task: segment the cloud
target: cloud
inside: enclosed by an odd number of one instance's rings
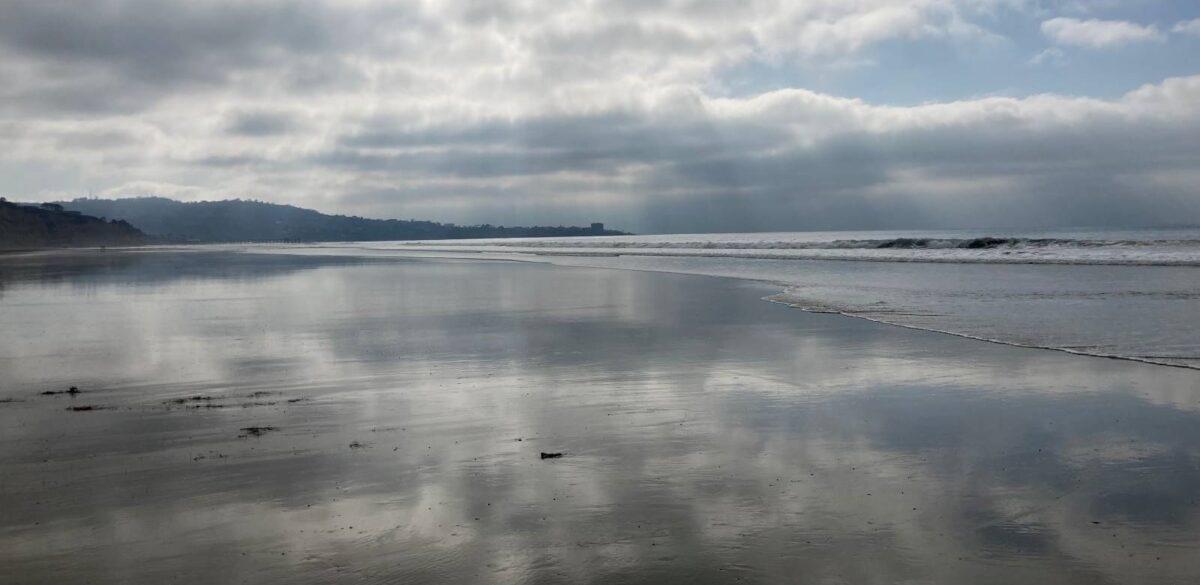
[[[1200,36],[1200,18],[1184,21],[1178,23],[1172,28],[1172,32],[1178,34],[1182,34],[1196,36]]]
[[[1030,64],[1035,65],[1048,65],[1061,66],[1065,65],[1068,61],[1067,57],[1064,51],[1056,47],[1050,47],[1040,52],[1030,59]]]
[[[58,197],[63,193],[174,194],[189,198],[255,197],[346,213],[509,224],[602,221],[634,230],[763,229],[1000,223],[1158,222],[1196,211],[1196,187],[1178,178],[1199,167],[1195,103],[1200,100],[1196,77],[1173,78],[1108,100],[1064,95],[932,101],[915,105],[893,105],[796,87],[736,94],[723,90],[726,72],[748,64],[829,76],[839,63],[878,61],[912,43],[947,51],[993,47],[992,14],[1025,6],[1011,0],[748,0],[627,0],[604,4],[566,0],[550,5],[511,0],[482,3],[350,1],[98,0],[85,9],[63,2],[12,0],[0,25],[0,122],[0,188],[30,199]],[[1058,62],[1063,50],[1054,46],[1033,62]]]
[[[269,136],[287,134],[297,129],[300,123],[292,113],[280,111],[259,110],[236,112],[230,116],[226,125],[226,131],[232,134],[246,136]]]
[[[1156,41],[1162,41],[1165,37],[1154,25],[1141,25],[1127,21],[1090,19],[1086,20],[1063,17],[1059,17],[1044,21],[1041,25],[1041,29],[1044,34],[1058,44],[1095,49],[1109,48],[1134,43]]]
[[[1147,199],[1135,178],[1196,167],[1200,143],[1200,78],[1183,78],[1145,87],[1112,101],[1049,95],[1026,98],[992,98],[906,107],[879,106],[802,90],[784,90],[742,99],[681,95],[599,115],[528,116],[398,131],[376,117],[348,133],[328,152],[306,162],[353,174],[353,201],[368,208],[403,200],[430,213],[444,213],[443,204],[513,219],[536,208],[569,207],[583,215],[622,213],[621,219],[659,230],[813,227],[887,226],[905,222],[956,225],[986,222],[1113,223],[1120,220],[1165,221],[1169,213],[1198,208],[1185,185],[1174,192],[1184,199]],[[396,176],[405,176],[412,187],[401,190],[387,185]]]

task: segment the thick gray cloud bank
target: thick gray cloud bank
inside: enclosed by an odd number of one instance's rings
[[[920,63],[929,50],[981,59],[1000,53],[1015,55],[1031,80],[1048,66],[1064,77],[1090,54],[1194,48],[1193,14],[1154,11],[1156,22],[1102,12],[1109,3],[990,0],[713,0],[404,2],[344,1],[0,0],[0,192],[11,197],[44,200],[92,193],[105,196],[162,195],[186,199],[249,197],[367,216],[516,224],[602,221],[640,231],[673,231],[962,226],[1134,225],[1200,223],[1200,76],[1178,71],[1113,95],[1027,91],[1018,67],[971,96],[898,104],[821,91],[788,80],[885,77],[887,60],[902,54],[921,76],[954,78],[961,70]],[[758,69],[764,90],[739,90],[730,80]],[[871,93],[887,95],[886,81]]]

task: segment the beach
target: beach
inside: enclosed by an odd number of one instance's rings
[[[555,583],[1182,583],[1200,578],[1200,371],[982,341],[765,302],[784,288],[761,280],[617,269],[602,258],[558,261],[592,266],[325,250],[196,249],[55,252],[0,259],[0,583]]]

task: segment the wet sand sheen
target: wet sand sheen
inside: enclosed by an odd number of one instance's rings
[[[216,253],[96,254],[0,259],[0,583],[323,582],[741,582],[1177,583],[1200,577],[1197,494],[1200,490],[1200,372],[1000,346],[829,315],[810,314],[758,300],[775,289],[718,278],[482,261],[381,260]]]

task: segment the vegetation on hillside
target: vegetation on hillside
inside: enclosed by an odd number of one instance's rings
[[[61,203],[65,208],[92,215],[120,218],[157,237],[172,241],[183,242],[288,241],[361,241],[531,237],[555,237],[622,234],[597,224],[587,227],[510,227],[487,225],[463,226],[416,220],[385,220],[327,214],[293,206],[246,200],[182,202],[160,197],[141,197],[114,200],[83,198]]]
[[[93,217],[74,211],[68,211],[55,204],[19,204],[0,199],[0,250],[17,250],[61,247],[126,246],[145,244],[147,239],[146,235],[125,221]]]

